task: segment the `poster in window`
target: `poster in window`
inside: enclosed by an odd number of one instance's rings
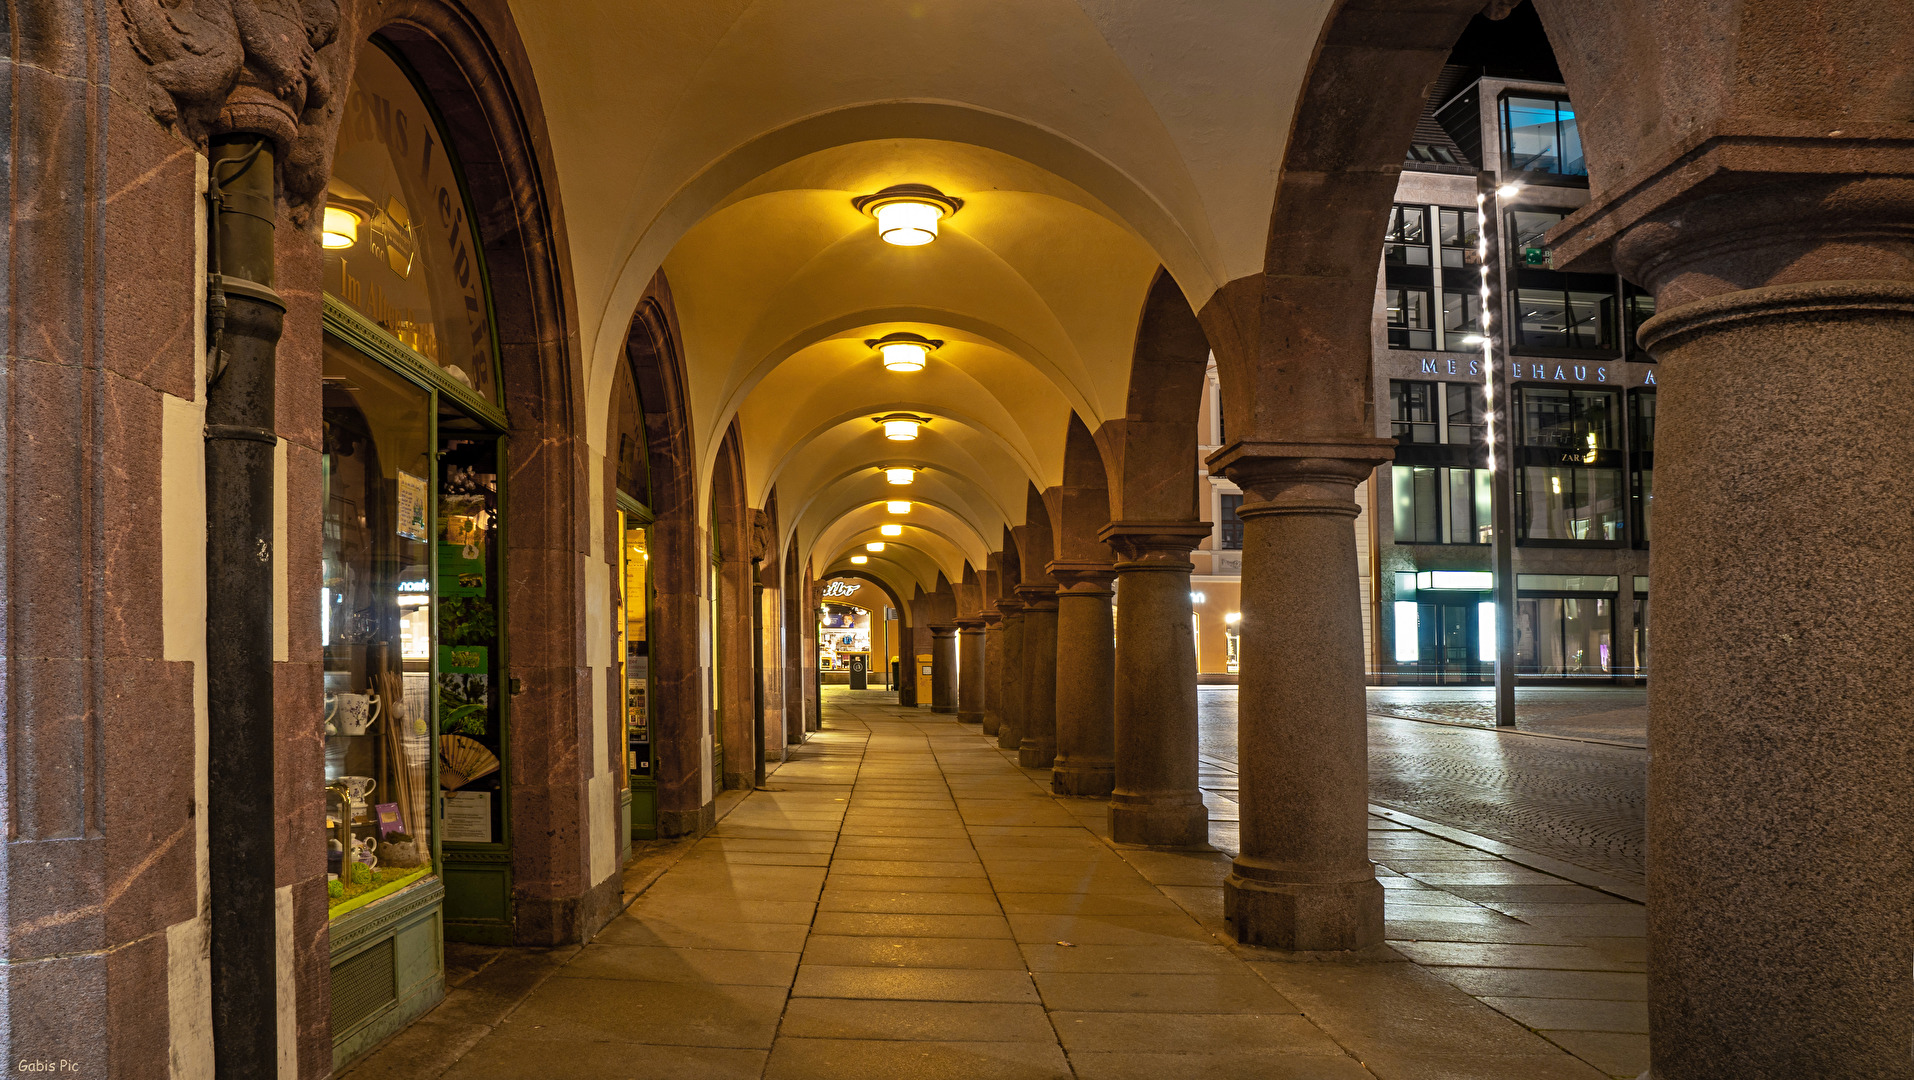
[[[491,792],[463,790],[443,793],[443,826],[442,839],[453,842],[476,843],[492,843]]]
[[[479,558],[468,558],[465,553],[469,549],[459,544],[441,543],[439,547],[438,570],[438,593],[440,597],[477,597],[486,595],[486,578],[484,561]]]
[[[489,675],[488,647],[475,645],[441,646],[439,661],[440,674],[462,674]]]
[[[424,477],[416,476],[402,470],[397,473],[397,533],[402,537],[414,540],[424,540],[426,536],[427,483]]]

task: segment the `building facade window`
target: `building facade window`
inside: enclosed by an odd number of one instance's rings
[[[1620,472],[1618,399],[1614,392],[1568,388],[1527,386],[1516,389],[1521,425],[1517,480],[1518,534],[1523,540],[1564,543],[1596,542],[1611,546],[1623,541],[1626,518]]]
[[[1654,297],[1631,283],[1624,282],[1622,309],[1624,324],[1624,338],[1623,345],[1628,359],[1633,362],[1652,363],[1655,358],[1639,344],[1639,333],[1642,325],[1655,314],[1656,306]]]
[[[1243,522],[1237,512],[1242,502],[1242,496],[1238,494],[1221,494],[1220,499],[1220,547],[1226,550],[1240,550],[1243,546],[1244,533]]]
[[[1522,348],[1547,352],[1610,352],[1615,350],[1614,329],[1614,295],[1608,292],[1590,292],[1564,288],[1521,286],[1515,292],[1517,339]]]
[[[1399,544],[1488,544],[1492,538],[1490,471],[1483,469],[1397,465],[1391,467],[1395,541]]]
[[[1414,205],[1396,205],[1391,210],[1388,231],[1385,237],[1385,265],[1427,267],[1431,265],[1427,208]]]
[[[1502,122],[1506,168],[1510,171],[1586,178],[1587,168],[1575,113],[1567,98],[1559,96],[1510,94],[1502,99]]]
[[[1403,443],[1433,444],[1439,442],[1439,423],[1437,413],[1438,392],[1441,383],[1394,380],[1390,382],[1390,403],[1393,436]]]
[[[1434,350],[1436,345],[1430,290],[1426,288],[1401,286],[1390,286],[1386,291],[1388,342],[1391,349]]]
[[[1631,494],[1635,513],[1635,539],[1638,547],[1647,547],[1651,539],[1653,515],[1653,456],[1657,391],[1640,387],[1629,392],[1630,451],[1629,456]]]

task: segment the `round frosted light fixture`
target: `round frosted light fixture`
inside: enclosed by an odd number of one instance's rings
[[[1242,616],[1240,612],[1229,612],[1224,617],[1225,624],[1234,625],[1240,622]]]
[[[911,503],[907,500],[891,500],[886,503],[887,512],[900,515],[909,513],[911,508]]]
[[[941,340],[928,339],[914,333],[895,332],[880,338],[866,340],[865,344],[881,353],[884,366],[887,370],[903,373],[919,371],[925,367],[929,353],[944,344]]]
[[[955,213],[963,204],[962,200],[944,194],[931,186],[913,183],[892,186],[875,193],[854,198],[853,205],[859,210],[873,215],[877,219],[880,238],[888,243],[899,246],[921,246],[936,240],[940,220]]]
[[[849,560],[852,564],[860,565],[867,564],[869,560],[867,555],[852,555]]]
[[[904,486],[914,483],[914,469],[906,467],[892,467],[884,470],[887,482],[892,485]]]
[[[929,423],[931,418],[908,413],[894,413],[874,418],[874,421],[883,426],[885,439],[893,441],[914,441],[918,436],[918,428]]]
[[[898,524],[885,524],[880,527],[880,534],[889,537],[897,537],[902,535],[903,527]]]
[[[879,541],[866,543],[865,549],[871,553],[882,552],[885,548],[884,542]]]
[[[1497,198],[1501,200],[1509,200],[1520,194],[1523,189],[1523,185],[1516,183],[1506,183],[1497,188],[1496,193]]]
[[[321,242],[325,249],[334,250],[352,247],[357,243],[360,218],[354,211],[343,207],[327,206],[324,211],[322,219]]]

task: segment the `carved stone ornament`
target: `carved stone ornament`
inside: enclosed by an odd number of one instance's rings
[[[155,116],[201,147],[214,135],[249,132],[272,138],[282,166],[283,192],[295,210],[308,207],[323,192],[337,117],[333,94],[350,59],[349,50],[336,47],[340,18],[337,0],[119,0],[132,46],[148,65],[155,89],[149,105]]]

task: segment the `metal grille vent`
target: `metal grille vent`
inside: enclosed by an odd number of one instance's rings
[[[396,1000],[395,944],[393,938],[387,938],[332,968],[332,1031],[335,1038],[367,1019]]]

